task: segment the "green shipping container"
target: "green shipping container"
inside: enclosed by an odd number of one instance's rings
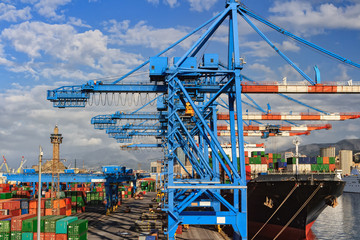
[[[77,220],[78,220],[78,217],[66,217],[62,219],[61,219],[56,222],[56,229],[55,233],[58,234],[67,234],[68,228],[68,224]]]
[[[0,199],[7,199],[12,198],[13,193],[11,192],[7,192],[5,193],[0,193]],[[15,193],[16,195],[16,190]]]
[[[33,233],[31,232],[22,232],[22,240],[33,240]]]
[[[311,171],[318,171],[318,165],[314,164],[312,164],[311,167]]]
[[[69,223],[68,228],[68,235],[71,236],[79,236],[83,234],[83,233],[88,231],[88,220],[80,219],[81,220],[77,220],[71,223]]]
[[[79,236],[68,236],[68,240],[87,240],[87,232],[85,232]]]
[[[18,231],[14,231],[12,232],[11,232],[10,236],[11,240],[22,240],[22,232]]]
[[[317,157],[317,164],[323,164],[323,158],[321,157]]]
[[[9,220],[2,220],[4,221],[0,221],[0,233],[10,233],[11,229],[11,221]]]
[[[335,164],[335,157],[329,157],[329,164]]]
[[[44,232],[47,233],[55,233],[56,227],[56,222],[59,220],[64,218],[66,216],[52,216],[51,218],[45,219],[44,224]]]
[[[22,221],[22,232],[37,232],[37,217],[32,218],[28,219]],[[41,232],[44,232],[45,228],[44,226],[45,224],[45,219],[47,219],[52,217],[54,216],[43,216],[42,218],[41,216],[40,228]]]
[[[0,233],[0,240],[10,240],[10,233]]]
[[[45,208],[48,209],[52,208],[51,203],[51,199],[47,199],[45,202]]]

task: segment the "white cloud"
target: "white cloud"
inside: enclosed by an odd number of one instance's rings
[[[70,0],[39,0],[35,5],[35,7],[40,15],[53,19],[59,20],[64,18],[64,15],[58,15],[56,12],[60,6],[63,6],[72,1]]]
[[[187,0],[190,6],[190,10],[199,12],[208,11],[211,7],[215,5],[215,3],[219,0]],[[163,0],[163,3],[170,6],[172,8],[180,6],[180,1],[176,0]],[[160,0],[146,0],[150,3],[157,5],[160,3]]]
[[[119,22],[115,20],[111,20],[106,23],[108,32],[112,33],[111,39],[113,43],[120,45],[139,45],[144,46],[148,48],[159,49],[164,49],[164,46],[169,46],[173,43],[186,35],[188,33],[182,28],[169,28],[157,29],[153,27],[148,25],[143,21],[138,22],[135,26],[130,26],[130,21],[126,20]],[[187,49],[191,45],[187,44],[181,46]]]
[[[159,4],[159,0],[147,0],[147,2],[149,2],[153,4],[157,4],[155,5]]]
[[[6,58],[4,51],[4,48],[3,43],[2,45],[0,41],[0,65],[3,65],[8,67],[12,65],[14,63],[9,60],[7,59]]]
[[[178,6],[178,1],[176,0],[164,0],[164,2],[170,6],[172,8],[176,6],[177,4]]]
[[[189,4],[190,2],[191,10],[192,10],[200,12],[205,11],[203,10],[207,11],[218,1],[216,0],[188,0]]]
[[[27,20],[31,19],[30,7],[26,7],[22,9],[18,10],[15,6],[9,4],[1,3],[0,4],[0,21],[3,21],[16,22],[20,20]]]
[[[82,27],[91,28],[91,26],[87,24],[83,23],[83,21],[81,19],[73,17],[69,17],[68,25],[69,24],[75,26]]]
[[[284,51],[287,51],[298,52],[300,49],[301,48],[294,43],[296,42],[284,41],[279,48]]]
[[[264,72],[266,74],[274,75],[274,71],[269,67],[262,64],[256,63],[251,65],[250,64],[249,69],[251,69]]]
[[[315,34],[321,32],[326,28],[335,29],[360,29],[360,3],[356,3],[344,6],[337,6],[332,3],[324,3],[317,6],[317,5],[301,1],[295,0],[293,1],[283,2],[277,1],[273,4],[275,5],[268,10],[275,15],[270,17],[270,20],[277,24],[289,26],[289,25],[293,26],[296,30],[298,32],[306,34]]]
[[[16,51],[26,54],[31,60],[25,63],[20,63],[12,68],[12,71],[23,72],[29,72],[34,76],[39,75],[44,77],[59,76],[63,78],[71,78],[76,77],[80,79],[89,79],[89,77],[96,77],[112,75],[119,75],[135,65],[142,63],[142,56],[139,54],[131,54],[118,49],[112,49],[108,47],[108,37],[98,30],[88,30],[79,34],[72,26],[63,24],[48,24],[41,22],[24,22],[18,25],[14,25],[2,31],[1,37],[9,41]]]

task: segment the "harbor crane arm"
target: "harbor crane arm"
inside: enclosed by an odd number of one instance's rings
[[[259,16],[243,6],[239,5],[238,10],[239,8],[239,12],[244,13],[253,18],[266,25],[282,34],[292,38],[293,39],[314,49],[318,51],[336,59],[340,61],[355,67],[360,68],[360,64],[358,64],[346,58],[340,56],[310,42],[291,33],[282,28],[281,28]]]
[[[10,173],[10,169],[8,168],[7,161],[4,155],[3,156],[3,163],[0,168],[1,171],[2,166],[5,165],[7,173]]]

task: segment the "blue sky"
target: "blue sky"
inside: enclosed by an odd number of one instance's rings
[[[56,123],[65,137],[61,155],[71,161],[76,158],[80,161],[89,159],[96,153],[106,161],[117,156],[122,159],[137,161],[138,156],[145,153],[124,152],[119,150],[119,144],[91,126],[90,118],[98,114],[111,113],[120,109],[116,107],[93,107],[82,109],[54,109],[46,99],[46,90],[55,88],[59,86],[81,84],[88,80],[111,77],[115,79],[162,50],[206,21],[224,8],[225,0],[148,0],[130,1],[108,0],[0,0],[0,154],[5,155],[14,167],[18,166],[22,155],[28,159],[29,165],[36,162],[39,144],[44,147],[47,158],[51,158],[51,147],[49,141],[49,135]],[[289,31],[340,55],[360,63],[360,3],[356,1],[289,0],[270,1],[264,0],[260,1],[246,0],[244,4],[258,14]],[[303,81],[257,34],[252,31],[244,21],[239,21],[240,50],[247,63],[244,69],[244,74],[258,81],[281,81],[283,77],[287,77],[288,81]],[[308,74],[314,77],[313,66],[317,65],[321,70],[322,82],[358,81],[359,70],[340,63],[304,47],[300,44],[269,29],[254,21],[276,45]],[[359,97],[355,95],[327,96],[312,96],[300,95],[296,98],[330,112],[360,112]],[[359,121],[355,120],[350,122],[333,123],[334,129],[327,132],[321,131],[302,138],[305,143],[318,142],[333,142],[346,138],[357,138]],[[254,97],[264,109],[269,101],[274,111],[307,111],[307,108],[286,102],[278,97],[260,95]],[[212,53],[226,49],[226,26],[222,26],[207,47],[207,51]],[[196,35],[169,53],[169,56],[180,56],[200,35]],[[266,140],[269,145],[290,146],[292,141],[286,138]],[[151,150],[151,155],[158,156],[158,152]],[[220,59],[224,59],[224,54],[220,52]],[[260,141],[251,138],[251,142]],[[124,160],[119,164],[127,164]]]

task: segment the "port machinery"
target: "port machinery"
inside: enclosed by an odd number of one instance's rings
[[[149,174],[142,174],[134,173],[132,169],[126,169],[125,167],[115,166],[103,166],[102,173],[75,173],[73,169],[68,169],[63,173],[59,174],[59,183],[65,183],[65,190],[69,190],[69,183],[91,183],[92,187],[94,187],[94,184],[100,183],[104,183],[106,200],[105,206],[105,210],[109,213],[117,208],[119,199],[120,201],[122,196],[118,194],[118,190],[120,185],[124,182],[132,182],[134,187],[132,190],[132,194],[134,194],[136,190],[136,180],[144,178],[149,177]],[[24,169],[24,173],[8,173],[4,174],[7,182],[15,182],[18,184],[26,183],[30,183],[32,188],[31,196],[34,196],[36,191],[36,184],[38,183],[39,175],[35,171],[35,169]],[[53,180],[53,177],[51,173],[42,173],[41,175],[42,183],[46,184],[48,189]]]
[[[47,99],[52,102],[54,107],[64,108],[69,107],[85,107],[93,94],[136,93],[156,93],[165,94],[158,114],[163,116],[166,123],[163,147],[166,154],[164,162],[165,190],[165,199],[163,210],[167,212],[168,220],[167,233],[168,239],[172,239],[179,224],[233,225],[235,239],[247,239],[247,193],[244,155],[243,120],[251,116],[257,120],[326,120],[343,120],[360,117],[358,114],[297,114],[284,119],[282,114],[265,113],[252,115],[242,113],[242,93],[281,94],[301,93],[306,94],[328,94],[341,93],[360,94],[360,86],[323,85],[320,80],[320,71],[315,66],[315,80],[305,73],[270,41],[250,19],[255,19],[278,32],[326,55],[359,69],[360,65],[298,37],[260,17],[235,0],[227,0],[224,10],[177,42],[112,83],[105,83],[101,81],[90,81],[82,85],[62,87],[48,91]],[[247,78],[242,74],[243,64],[239,53],[238,20],[239,16],[247,22],[263,39],[272,48],[307,81],[308,85],[302,86],[283,84],[266,84],[247,82]],[[227,66],[220,64],[219,55],[208,53],[199,56],[206,43],[223,23],[226,18],[229,26],[228,39]],[[161,56],[187,38],[206,27],[208,27],[187,52],[180,57],[174,58],[173,64],[168,65],[168,58]],[[173,170],[175,162],[180,162],[176,153],[179,148],[183,151],[195,170],[189,174],[187,179],[176,179]],[[217,136],[217,120],[229,121],[230,131],[231,156],[227,156],[222,148]],[[149,63],[150,79],[149,84],[121,84],[121,81],[143,67]],[[228,111],[219,116],[217,112],[218,106],[216,102],[221,95],[226,96]],[[231,189],[235,195],[230,203],[219,194],[222,189]],[[225,183],[220,177],[220,165],[230,181]],[[202,62],[199,66],[196,60],[202,56]],[[212,165],[209,161],[209,150],[211,150]],[[239,168],[236,160],[238,156],[240,160]],[[203,211],[196,211],[199,206]]]

